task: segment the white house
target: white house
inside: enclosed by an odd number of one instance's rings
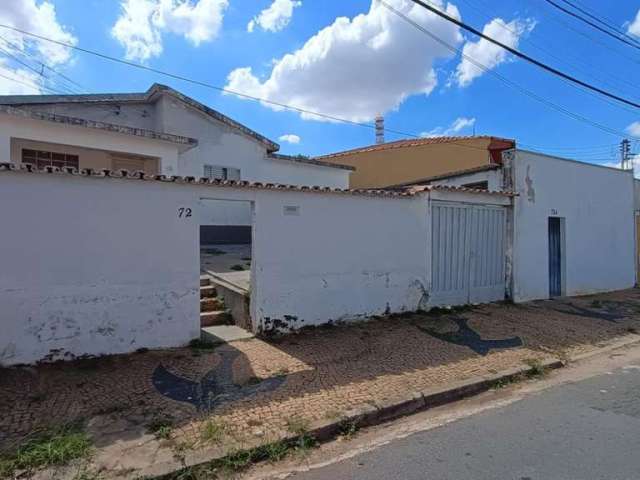
[[[10,161],[16,164],[31,163],[40,168],[47,165],[80,168],[139,171],[151,174],[203,177],[213,179],[347,188],[352,167],[278,154],[279,145],[215,110],[167,86],[155,84],[147,91],[142,93],[59,95],[0,96],[0,116],[3,127],[0,131],[0,161]],[[90,137],[85,133],[75,136],[70,132],[73,126],[87,126],[103,132],[126,132],[138,137],[175,140],[181,138],[182,146],[170,160],[159,149],[159,142],[146,143],[154,148],[132,147],[130,142],[105,144],[100,142],[96,132]],[[244,205],[209,202],[200,212],[200,225],[251,225],[251,211]]]
[[[508,265],[511,296],[516,302],[560,296],[569,296],[624,289],[634,286],[636,279],[636,241],[634,180],[632,172],[517,149],[504,152],[502,165],[460,172],[428,179],[428,183],[461,187],[483,184],[490,189],[500,188],[515,193],[509,243],[511,252]]]

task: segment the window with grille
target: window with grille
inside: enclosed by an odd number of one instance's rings
[[[48,166],[61,167],[73,167],[77,169],[79,168],[79,156],[70,154],[26,149],[22,149],[22,163],[26,163],[34,165],[36,168],[41,169]]]
[[[488,181],[479,181],[481,182],[476,182],[467,184],[463,184],[462,187],[467,188],[483,190],[488,190]]]
[[[209,179],[226,180],[240,180],[240,169],[229,167],[218,166],[212,165],[204,165],[204,177]]]

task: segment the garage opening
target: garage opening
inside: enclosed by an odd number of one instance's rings
[[[253,203],[249,201],[210,199],[202,198],[199,202],[201,288],[201,323],[204,335],[207,328],[225,325],[233,325],[248,330],[252,330],[249,306],[253,249]]]
[[[432,290],[430,300],[431,306],[451,306],[482,303],[504,300],[506,289],[505,271],[506,255],[506,213],[504,207],[443,202],[433,202],[432,213],[432,240],[431,244],[432,270]]]

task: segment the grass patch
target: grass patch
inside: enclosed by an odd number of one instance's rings
[[[338,431],[339,435],[344,438],[349,439],[355,435],[359,429],[357,423],[346,419],[341,422],[340,423]]]
[[[340,418],[343,416],[343,412],[338,410],[329,410],[325,412],[324,417],[325,419],[330,420],[335,420]]]
[[[547,371],[546,367],[544,367],[540,361],[536,359],[524,359],[524,363],[531,368],[527,373],[526,371],[526,376],[530,378],[537,378],[542,377],[546,375]]]
[[[234,271],[244,271],[245,269],[245,267],[243,265],[239,264],[235,264],[231,266],[230,269]]]
[[[207,420],[201,427],[200,435],[202,440],[209,443],[220,443],[225,435],[227,430],[227,426],[223,423],[212,420]]]
[[[277,441],[250,449],[238,450],[207,464],[195,467],[191,467],[167,476],[164,480],[211,480],[243,471],[252,465],[262,462],[277,462],[292,454],[305,454],[317,445],[315,438],[307,433],[299,437],[295,442]]]
[[[148,432],[153,434],[157,439],[166,440],[170,439],[173,429],[172,423],[169,419],[165,418],[157,418],[148,423],[147,428]]]
[[[92,445],[87,435],[78,425],[59,428],[41,433],[25,442],[13,452],[0,455],[0,478],[5,478],[13,476],[15,472],[20,471],[32,472],[39,469],[55,466],[68,465],[71,461],[88,457],[92,450]]]
[[[292,417],[286,420],[287,430],[291,433],[298,435],[305,435],[308,431],[309,425],[309,421],[306,419],[298,417]]]

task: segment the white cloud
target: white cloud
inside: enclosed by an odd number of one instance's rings
[[[640,121],[636,121],[627,126],[625,130],[628,134],[635,137],[640,138]]]
[[[484,26],[483,33],[488,36],[495,39],[508,46],[513,48],[517,47],[522,36],[528,34],[535,26],[535,22],[528,20],[522,21],[517,19],[507,23],[502,18],[495,18]],[[467,41],[463,48],[463,54],[475,60],[480,64],[490,69],[494,68],[507,60],[507,51],[501,47],[481,38],[477,41]],[[455,80],[459,86],[466,87],[476,78],[482,75],[484,71],[467,59],[463,57],[454,74]]]
[[[448,128],[438,127],[430,131],[421,133],[421,136],[425,137],[448,136],[457,135],[462,131],[466,129],[470,128],[474,126],[476,122],[476,118],[458,117]]]
[[[288,143],[293,144],[299,144],[301,140],[301,139],[298,135],[292,134],[286,134],[279,137],[279,141]]]
[[[0,58],[0,95],[16,95],[39,94],[42,92],[41,77],[33,72],[25,69],[13,68],[7,65],[8,59],[4,58]]]
[[[436,87],[437,80],[433,65],[438,58],[450,58],[451,52],[419,31],[376,1],[372,0],[370,10],[353,18],[340,17],[314,35],[299,49],[277,60],[267,78],[261,81],[250,67],[238,68],[228,75],[227,89],[356,121],[370,121],[379,113],[383,114],[398,107],[409,95],[428,94]],[[395,8],[451,44],[457,44],[463,40],[457,27],[408,0],[386,0]],[[446,8],[447,13],[458,18],[460,14],[454,5],[448,4]],[[303,118],[321,120],[318,116],[302,114]],[[264,104],[275,110],[282,110],[276,106]],[[442,0],[434,0],[443,9]]]
[[[54,5],[48,1],[24,0],[3,0],[0,4],[0,23],[8,25],[71,45],[75,45],[77,41],[76,37],[64,26],[58,22]],[[15,31],[2,29],[2,38],[6,40],[0,43],[3,49],[10,51],[11,55],[19,57],[33,65],[34,59],[50,66],[68,64],[71,60],[72,54],[69,48],[33,38]],[[36,94],[41,93],[44,80],[41,76],[24,68],[8,56],[0,53],[0,94]]]
[[[121,14],[111,31],[113,37],[126,48],[125,58],[132,60],[146,60],[160,55],[163,49],[162,36],[165,31],[183,36],[194,45],[198,46],[202,43],[216,38],[222,25],[224,14],[228,5],[228,0],[198,0],[194,2],[190,0],[121,0]]]
[[[639,10],[636,15],[635,19],[628,25],[627,29],[627,33],[628,33],[637,37],[640,37],[640,10]]]
[[[55,40],[73,45],[77,44],[77,40],[57,19],[54,5],[48,1],[36,2],[36,0],[3,0],[0,4],[0,23],[5,24]],[[68,48],[48,42],[34,39],[13,31],[3,30],[2,36],[12,43],[21,51],[29,50],[34,51],[47,60],[46,64],[61,64],[70,60],[71,53]]]
[[[296,0],[275,0],[270,6],[263,10],[253,19],[249,23],[247,27],[247,32],[252,32],[256,26],[260,26],[265,31],[277,32],[285,28],[289,23],[293,14],[294,8],[302,6],[302,1]]]
[[[634,169],[634,177],[640,179],[640,159],[638,158],[632,158],[632,162]],[[600,165],[611,168],[620,169],[621,169],[621,162],[619,161],[613,161],[615,162],[611,162],[601,163]]]

